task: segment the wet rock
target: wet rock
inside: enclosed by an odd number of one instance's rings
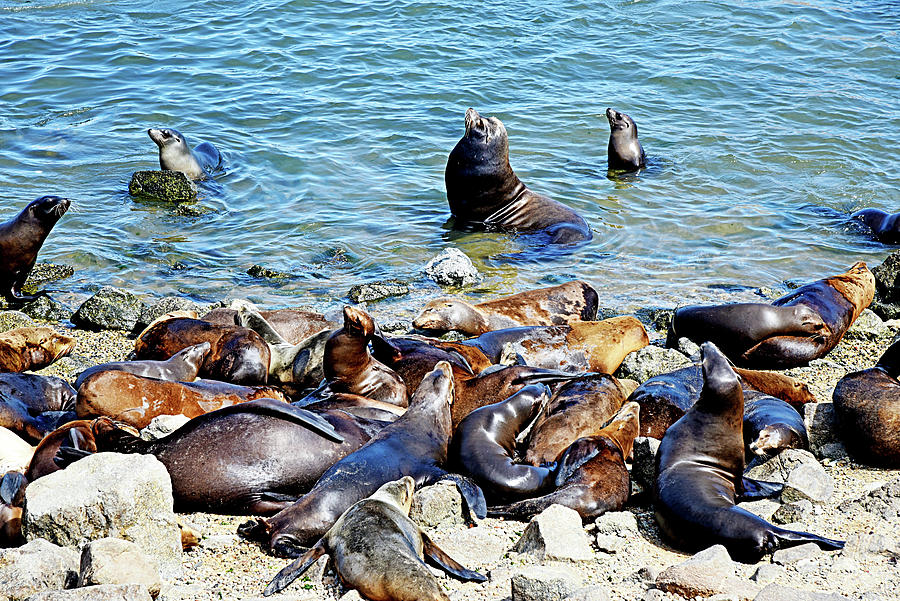
[[[619,536],[610,534],[597,534],[595,540],[597,548],[602,552],[609,553],[617,553],[623,551],[627,546],[627,541],[623,538]]]
[[[885,302],[878,298],[878,294],[876,292],[876,296],[869,308],[885,321],[900,319],[900,303]]]
[[[688,598],[727,594],[736,599],[752,600],[759,588],[737,577],[735,573],[735,565],[724,546],[715,545],[696,554],[684,562],[670,567],[660,573],[656,580],[656,588]]]
[[[450,247],[443,250],[429,261],[425,268],[426,275],[440,285],[445,286],[463,287],[473,285],[483,278],[468,256],[458,249]]]
[[[140,435],[141,439],[149,441],[159,439],[167,436],[191,420],[187,416],[180,415],[161,415],[153,418],[146,428],[140,431]]]
[[[622,536],[630,534],[637,533],[638,529],[637,521],[633,513],[626,511],[619,511],[617,512],[608,512],[602,515],[595,520],[595,525],[599,534]]]
[[[441,481],[431,486],[427,486],[415,492],[409,516],[412,520],[423,528],[435,528],[457,524],[466,524],[463,512],[463,499],[457,487],[453,482]]]
[[[72,314],[72,310],[59,302],[47,296],[41,296],[22,306],[22,312],[31,317],[38,320],[54,322],[68,320]]]
[[[653,345],[649,345],[627,355],[614,375],[618,378],[630,378],[642,383],[651,377],[673,371],[691,365],[691,361],[678,350],[662,348]]]
[[[790,502],[780,506],[772,516],[772,521],[778,524],[785,524],[795,522],[806,523],[811,516],[813,509],[812,502],[807,499],[802,499],[794,502]]]
[[[79,560],[77,551],[57,546],[43,539],[36,539],[18,548],[0,549],[0,598],[6,597],[14,601],[25,599],[38,592],[75,586],[78,576]]]
[[[516,552],[536,555],[539,559],[554,560],[591,560],[593,556],[587,536],[583,529],[580,516],[575,510],[555,503],[533,518],[512,550]]]
[[[385,298],[405,295],[409,293],[409,288],[407,284],[395,279],[390,280],[378,281],[354,286],[349,290],[348,295],[349,299],[355,303],[367,302],[380,300]]]
[[[784,574],[784,569],[776,565],[770,564],[761,564],[751,577],[751,580],[761,585],[765,585],[775,581]]]
[[[159,595],[161,583],[157,561],[143,553],[135,543],[118,538],[105,538],[90,542],[82,548],[78,587],[97,585],[127,585],[132,584],[143,585],[154,599]]]
[[[44,262],[35,264],[22,287],[23,294],[36,294],[46,284],[51,282],[58,281],[71,277],[75,271],[71,266]]]
[[[382,322],[379,320],[379,324],[383,332],[388,333],[408,333],[412,328],[412,322],[408,320],[399,319],[395,319]]]
[[[574,569],[562,564],[530,566],[523,568],[512,576],[511,583],[512,597],[513,601],[561,601],[583,587],[580,575]]]
[[[31,327],[37,325],[31,317],[22,312],[10,310],[0,312],[0,332],[5,332],[9,330],[21,327]]]
[[[810,449],[815,455],[821,455],[822,446],[829,444],[842,442],[838,434],[838,428],[833,403],[829,402],[819,402],[804,404],[804,420],[808,433]]]
[[[804,560],[813,559],[822,555],[821,549],[814,543],[806,543],[799,546],[776,550],[772,557],[773,563],[784,565],[790,565]]]
[[[889,536],[875,533],[855,533],[848,536],[841,554],[847,557],[860,557],[866,555],[884,555],[889,557],[900,558],[900,545],[897,540]]]
[[[744,475],[748,478],[765,481],[783,483],[787,481],[791,473],[799,466],[805,464],[819,465],[815,457],[807,451],[796,449],[787,449],[765,462],[746,470]]]
[[[151,601],[152,597],[145,586],[138,584],[105,584],[69,590],[43,592],[28,598],[28,601]]]
[[[108,286],[104,286],[93,296],[86,300],[72,317],[72,321],[80,326],[90,330],[132,330],[138,322],[143,308],[143,304],[138,296],[128,291]]]
[[[208,305],[202,304],[188,298],[173,296],[166,296],[148,305],[143,306],[138,322],[138,326],[147,326],[161,316],[174,311],[184,310],[189,311],[195,311],[201,316],[207,312]]]
[[[872,490],[855,500],[842,502],[839,507],[840,511],[845,512],[859,510],[868,512],[878,516],[885,520],[892,521],[900,519],[900,476]]]
[[[254,264],[247,270],[247,274],[252,277],[270,279],[290,279],[296,276],[290,273],[268,268],[258,264]]]
[[[187,202],[197,199],[197,186],[187,178],[185,174],[177,171],[157,170],[150,171],[138,171],[133,173],[129,186],[129,193],[133,196],[147,196],[170,202]]]
[[[815,503],[824,503],[832,497],[834,492],[834,484],[832,479],[818,463],[806,463],[798,466],[791,471],[787,479],[781,498],[783,502],[789,503],[806,499]]]
[[[639,437],[635,439],[633,446],[633,458],[631,476],[639,485],[648,490],[652,488],[655,478],[655,457],[660,444],[660,440],[648,437]]]
[[[23,533],[28,541],[41,538],[66,546],[78,545],[88,541],[109,537],[122,538],[136,543],[142,551],[158,560],[163,578],[175,577],[181,573],[181,540],[173,508],[171,481],[165,467],[152,455],[98,453],[81,459],[65,469],[40,478],[28,486],[23,517]]]
[[[900,251],[894,251],[880,264],[871,269],[875,280],[876,290],[880,299],[887,302],[896,302],[900,301]]]
[[[654,308],[646,308],[638,310],[635,314],[641,321],[647,324],[652,328],[661,333],[665,334],[668,330],[673,318],[674,313],[674,309]]]
[[[875,340],[891,338],[893,332],[876,313],[869,309],[865,309],[849,328],[845,334],[845,339],[852,339]]]
[[[683,337],[678,340],[677,346],[677,350],[686,356],[692,359],[697,359],[699,362],[700,354],[700,347],[690,339],[685,337]]]
[[[589,586],[577,590],[573,593],[564,598],[564,601],[605,601],[609,598],[605,587],[597,586]]]
[[[851,601],[848,598],[836,593],[807,591],[792,588],[776,584],[769,584],[759,592],[753,601]]]

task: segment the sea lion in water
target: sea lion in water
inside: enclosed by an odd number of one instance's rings
[[[743,493],[744,445],[742,428],[744,405],[740,382],[725,356],[711,343],[706,342],[701,347],[704,384],[698,401],[674,424],[666,431],[657,453],[653,493],[656,519],[665,538],[678,548],[687,551],[695,551],[717,544],[724,545],[733,559],[755,563],[764,555],[777,549],[813,542],[825,549],[841,549],[844,542],[824,538],[810,533],[792,531],[777,527],[736,505],[738,496]]]
[[[743,421],[743,431],[745,443],[745,458],[757,455],[767,458],[775,455],[786,449],[792,448],[808,450],[809,446],[807,430],[803,418],[798,411],[782,400],[760,392],[744,390],[745,406]]]
[[[878,241],[888,244],[900,244],[900,213],[895,213],[891,214],[881,210],[872,208],[869,208],[854,212],[851,217],[865,223],[872,231]]]
[[[545,232],[550,243],[567,244],[591,240],[592,232],[583,218],[567,206],[531,191],[519,179],[510,166],[507,130],[497,117],[483,118],[474,109],[468,108],[465,115],[465,134],[450,153],[445,171],[445,180],[450,211],[461,225],[478,226],[505,231],[522,232]]]
[[[0,372],[22,372],[28,370],[39,370],[51,364],[60,358],[68,355],[76,345],[75,339],[59,333],[49,327],[20,327],[0,333]]]
[[[159,160],[161,169],[182,172],[191,180],[204,179],[221,164],[222,158],[215,146],[207,142],[203,142],[191,150],[184,136],[176,130],[169,128],[157,129],[151,128],[147,130],[149,136],[159,148]]]
[[[183,382],[191,382],[196,379],[200,368],[211,348],[210,342],[203,342],[196,345],[189,346],[175,354],[166,361],[142,360],[113,362],[96,365],[81,372],[75,382],[74,386],[77,390],[87,377],[101,371],[123,371],[147,377],[170,381]]]
[[[358,590],[365,598],[380,601],[450,601],[448,597],[425,564],[426,560],[455,578],[465,581],[485,582],[486,577],[465,568],[445,553],[408,517],[415,485],[413,478],[406,476],[399,480],[384,484],[370,496],[352,505],[310,550],[280,571],[262,593],[267,596],[282,590],[299,577],[322,555],[329,554],[339,578],[346,586]]]
[[[520,326],[561,325],[577,321],[590,321],[596,319],[598,299],[597,291],[587,283],[580,281],[574,281],[556,286],[527,291],[474,305],[457,298],[439,298],[428,302],[413,322],[414,327],[437,335],[454,330],[470,336],[477,336],[488,331]]]
[[[0,425],[15,432],[25,439],[36,444],[48,433],[55,429],[56,425],[52,415],[44,416],[49,412],[65,412],[75,407],[75,390],[63,378],[26,373],[1,373],[0,378]]]
[[[807,365],[811,360],[823,357],[836,346],[846,331],[859,315],[872,301],[875,289],[874,277],[863,262],[857,262],[845,273],[817,281],[803,286],[769,304],[761,303],[742,303],[712,306],[690,306],[677,309],[670,325],[667,346],[674,346],[680,337],[686,337],[697,343],[710,341],[721,347],[722,351],[739,366],[761,369],[783,369]]]
[[[639,406],[635,403],[626,403],[606,426],[595,435],[578,439],[560,456],[556,473],[556,490],[541,497],[526,499],[504,506],[497,506],[488,508],[488,515],[523,520],[541,512],[552,504],[560,504],[577,511],[583,520],[591,520],[608,511],[622,510],[630,495],[630,477],[624,461],[632,454],[633,442],[639,431]]]
[[[875,367],[847,374],[836,385],[833,394],[833,400],[842,438],[851,454],[866,464],[891,468],[900,468],[900,380],[900,342],[895,342],[881,356]]]
[[[0,255],[3,259],[0,265],[0,294],[7,299],[21,302],[33,300],[37,297],[21,294],[22,287],[35,264],[39,251],[53,227],[69,208],[70,204],[69,199],[53,196],[44,196],[31,202],[15,217],[0,225]]]
[[[638,129],[632,118],[611,108],[606,108],[606,115],[611,129],[608,146],[608,170],[617,170],[634,171],[645,166],[646,160],[645,152],[638,139]]]

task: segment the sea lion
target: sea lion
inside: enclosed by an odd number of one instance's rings
[[[638,139],[638,129],[632,118],[611,108],[606,108],[606,114],[610,127],[610,134],[608,146],[608,170],[615,170],[634,171],[644,167],[646,163],[645,153]]]
[[[23,511],[25,492],[28,482],[21,472],[9,471],[0,480],[0,548],[13,547],[19,546],[25,543],[21,525]]]
[[[122,371],[100,371],[85,379],[78,391],[75,413],[82,419],[106,416],[140,429],[146,427],[154,417],[161,415],[182,415],[192,418],[216,409],[261,398],[273,398],[286,403],[286,398],[278,389],[267,386],[244,386],[213,380],[199,379],[191,383],[173,382],[141,376]]]
[[[477,336],[488,331],[520,326],[562,325],[576,321],[590,321],[596,319],[598,299],[597,291],[587,283],[580,281],[572,281],[561,285],[527,291],[474,305],[458,298],[439,298],[428,302],[412,323],[415,328],[439,335],[454,330],[469,336]]]
[[[0,372],[22,372],[28,370],[39,370],[51,364],[60,358],[68,355],[76,345],[75,339],[59,333],[48,327],[20,327],[0,333]]]
[[[94,438],[91,420],[77,420],[68,423],[48,434],[41,440],[36,449],[24,475],[30,483],[61,468],[53,461],[60,447],[64,445],[91,453],[97,452],[97,448]]]
[[[48,433],[57,427],[52,415],[45,419],[44,413],[66,411],[75,407],[75,390],[63,378],[26,373],[1,373],[0,378],[0,425],[13,431],[26,440],[36,444]]]
[[[809,450],[808,435],[803,417],[785,401],[763,393],[744,390],[745,406],[743,420],[743,430],[745,445],[745,459],[757,455],[767,458],[775,455],[786,449],[791,448]]]
[[[123,371],[147,377],[170,381],[183,382],[191,382],[196,379],[200,368],[211,348],[209,341],[190,346],[172,355],[167,361],[142,360],[115,362],[100,364],[89,368],[81,372],[74,383],[76,391],[88,377],[100,371]]]
[[[860,221],[867,225],[872,231],[878,241],[888,244],[900,244],[900,213],[895,213],[891,214],[881,210],[872,208],[857,211],[850,216]]]
[[[717,544],[724,545],[732,558],[747,562],[756,562],[764,555],[777,549],[813,542],[825,549],[841,549],[844,542],[824,538],[810,533],[790,531],[773,525],[737,505],[737,497],[743,493],[744,445],[742,430],[744,403],[740,382],[725,356],[710,342],[701,345],[702,365],[704,384],[698,401],[674,424],[666,431],[657,453],[653,493],[656,519],[665,538],[678,548],[687,551],[695,551]]]
[[[291,404],[295,406],[319,413],[326,411],[342,411],[354,416],[372,420],[378,420],[384,422],[392,422],[405,413],[406,408],[389,403],[347,393],[339,393],[328,392],[323,396],[307,397]]]
[[[280,571],[267,586],[263,594],[268,596],[282,590],[299,577],[322,555],[330,555],[337,575],[346,586],[358,590],[365,598],[380,601],[450,601],[448,597],[425,563],[425,559],[455,578],[465,581],[485,582],[486,577],[465,568],[445,553],[408,517],[415,485],[413,478],[406,476],[399,480],[386,483],[371,495],[348,508],[322,538],[307,552]]]
[[[202,320],[219,325],[241,325],[237,320],[239,309],[244,308],[256,311],[282,339],[291,344],[295,345],[315,334],[324,330],[333,330],[339,328],[341,324],[330,319],[320,313],[296,308],[289,308],[270,310],[257,310],[249,301],[233,301],[229,307],[212,309],[201,317]]]
[[[36,296],[22,295],[21,290],[36,261],[38,253],[53,227],[69,208],[70,204],[69,199],[53,196],[44,196],[31,202],[15,217],[0,225],[0,255],[3,259],[0,269],[0,294],[7,299],[22,302],[34,300]]]
[[[545,384],[526,386],[505,400],[478,408],[465,417],[455,429],[449,455],[451,463],[459,465],[482,487],[488,500],[519,498],[539,494],[553,484],[554,474],[552,467],[528,465],[516,462],[516,439],[526,426],[531,423],[549,400],[550,390]]]
[[[560,504],[577,511],[584,521],[592,520],[606,512],[621,510],[629,499],[631,486],[625,461],[632,452],[633,442],[639,431],[639,406],[635,403],[626,403],[618,412],[611,421],[594,436],[579,438],[560,456],[556,473],[556,490],[544,496],[523,500],[507,505],[488,508],[488,515],[523,520],[541,512],[552,504]]]
[[[407,406],[407,389],[403,381],[395,372],[372,356],[368,348],[368,342],[378,334],[374,320],[370,315],[360,308],[349,306],[343,308],[344,324],[342,328],[332,333],[325,343],[323,366],[325,379],[333,391],[356,394],[402,406]],[[384,344],[391,345],[387,340]]]
[[[560,455],[577,439],[595,435],[619,410],[625,402],[626,393],[616,378],[607,374],[594,374],[566,382],[554,393],[544,415],[538,419],[529,436],[527,449],[524,456],[525,462],[536,466],[557,461]]]
[[[874,277],[863,262],[857,262],[845,273],[817,281],[803,286],[769,304],[761,303],[741,303],[712,306],[690,306],[677,309],[670,324],[667,346],[674,346],[680,337],[687,337],[697,343],[710,341],[721,347],[723,352],[739,366],[760,369],[784,369],[807,365],[811,360],[823,357],[835,347],[849,327],[873,299],[875,287]]]
[[[222,160],[221,155],[216,147],[210,143],[204,142],[191,150],[184,136],[175,129],[168,128],[158,129],[151,128],[147,130],[149,136],[159,148],[159,160],[161,169],[182,172],[189,178],[195,180],[208,178],[209,174],[221,165]]]
[[[376,337],[372,339],[373,356],[392,370],[400,377],[409,389],[414,390],[425,376],[432,371],[438,362],[445,361],[451,364],[455,381],[472,377],[476,374],[468,361],[457,349],[448,346],[442,347],[436,345],[436,340],[412,336],[392,337],[386,340]]]
[[[34,453],[34,447],[14,432],[6,427],[0,426],[0,474],[10,470],[25,471]]]
[[[881,356],[875,367],[847,374],[836,385],[833,394],[834,406],[842,438],[852,456],[869,465],[900,469],[900,380],[900,342],[895,342]]]
[[[248,385],[263,384],[267,382],[270,359],[270,348],[259,334],[246,328],[234,325],[229,326],[212,324],[198,319],[176,317],[159,320],[143,331],[135,341],[135,358],[139,360],[167,360],[180,351],[190,346],[207,342],[212,346],[198,373],[199,377],[237,384]]]
[[[544,232],[552,244],[568,244],[590,240],[593,234],[584,219],[576,212],[563,204],[533,192],[521,182],[510,166],[507,130],[497,117],[483,118],[474,109],[468,108],[465,115],[465,134],[450,153],[445,171],[447,196],[451,212],[461,225],[517,232]]]
[[[269,551],[281,556],[299,556],[303,547],[311,545],[326,533],[347,508],[376,491],[381,485],[404,476],[412,476],[418,485],[435,482],[447,473],[440,467],[446,460],[451,429],[450,410],[453,394],[453,381],[449,364],[441,361],[423,381],[412,396],[405,414],[379,432],[361,448],[340,460],[326,471],[309,492],[298,501],[270,518],[263,518],[245,523],[239,529],[240,533],[263,544]],[[479,515],[483,517],[483,495],[479,500],[464,496]]]

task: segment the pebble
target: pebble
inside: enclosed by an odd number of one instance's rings
[[[794,564],[803,560],[815,558],[822,554],[821,549],[814,543],[806,543],[801,545],[777,550],[773,554],[772,559],[773,563],[784,565]]]

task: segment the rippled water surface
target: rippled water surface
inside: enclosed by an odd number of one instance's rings
[[[150,295],[185,294],[203,300],[245,295],[265,305],[337,304],[352,284],[391,277],[417,282],[426,261],[447,245],[463,249],[486,275],[483,292],[504,293],[580,276],[596,285],[606,307],[624,310],[714,297],[724,286],[777,286],[784,280],[806,281],[842,271],[857,259],[878,264],[889,251],[846,216],[862,206],[900,211],[900,48],[900,5],[895,2],[583,2],[506,0],[484,6],[445,1],[293,2],[1,1],[0,10],[0,212],[4,219],[44,193],[69,196],[77,206],[54,229],[39,259],[71,264],[78,272],[60,286],[83,296],[95,285],[112,284]],[[594,241],[560,257],[538,260],[523,241],[508,235],[451,231],[443,177],[446,157],[464,131],[463,114],[468,106],[501,119],[509,131],[512,166],[527,185],[579,210],[594,230]],[[134,199],[126,192],[132,171],[158,168],[156,148],[145,132],[154,125],[178,128],[192,144],[213,141],[225,156],[226,172],[201,188],[203,216],[181,216],[165,203]],[[629,114],[636,120],[651,166],[637,177],[609,179],[606,172],[607,105]],[[253,263],[296,274],[291,280],[260,280],[245,274]]]

